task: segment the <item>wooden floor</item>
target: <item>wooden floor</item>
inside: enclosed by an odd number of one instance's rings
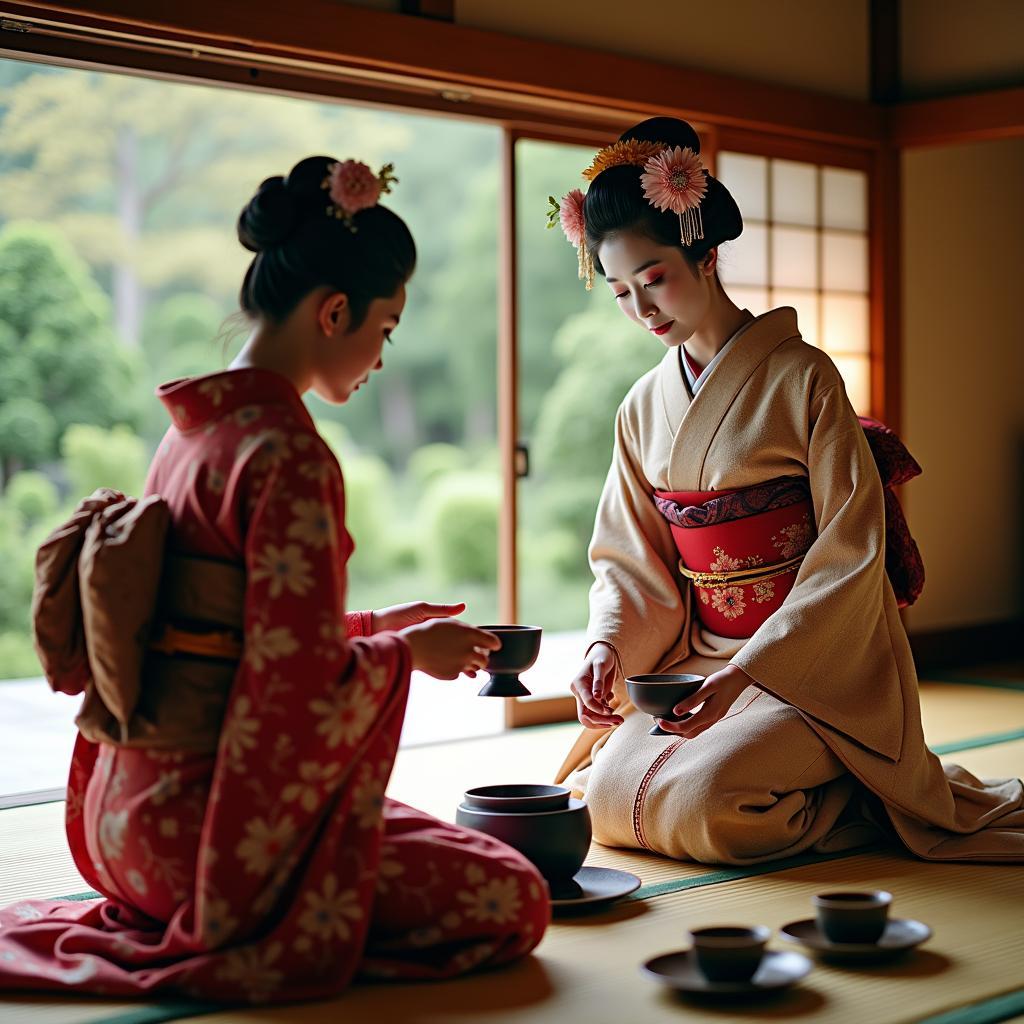
[[[645,882],[636,896],[599,916],[555,922],[534,956],[509,969],[433,986],[358,986],[339,1000],[302,1007],[220,1012],[207,1017],[208,1024],[362,1021],[434,1024],[501,1024],[573,1022],[629,1024],[680,1020],[754,1021],[768,1018],[863,1024],[926,1020],[938,1024],[976,1024],[1024,1016],[1024,867],[926,864],[893,851],[865,853],[833,860],[727,872],[642,854],[595,848],[588,862],[627,867]],[[639,972],[638,963],[650,956],[683,946],[687,928],[712,921],[756,921],[774,927],[810,913],[809,895],[836,886],[885,887],[895,894],[894,912],[928,921],[936,934],[920,952],[898,964],[851,971],[820,963],[798,987],[763,1004],[709,1005],[668,996]],[[1024,674],[1015,667],[987,667],[955,673],[957,681],[921,684],[926,736],[933,749],[984,777],[1024,774]],[[493,782],[550,780],[579,727],[563,725],[516,731],[499,737],[401,751],[389,794],[450,820],[464,788]],[[0,901],[78,893],[88,888],[69,861],[61,827],[61,803],[0,811]],[[181,1019],[181,1006],[24,998],[0,1000],[0,1020],[7,1024],[59,1024],[90,1021],[135,1022]]]

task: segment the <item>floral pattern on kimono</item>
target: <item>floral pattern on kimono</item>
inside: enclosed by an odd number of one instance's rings
[[[267,371],[241,370],[169,385],[159,391],[174,420],[152,465],[146,491],[163,495],[171,508],[170,546],[181,553],[229,560],[245,565],[244,652],[234,680],[215,755],[125,748],[77,740],[68,787],[67,832],[79,871],[104,898],[79,902],[33,900],[0,910],[0,988],[61,988],[124,997],[160,991],[224,1001],[278,1001],[328,996],[343,990],[358,971],[380,977],[439,978],[521,957],[541,939],[551,908],[541,876],[520,854],[486,836],[445,823],[385,798],[408,698],[409,650],[398,634],[370,635],[370,613],[345,614],[346,563],[354,547],[345,526],[342,472],[289,381]]]

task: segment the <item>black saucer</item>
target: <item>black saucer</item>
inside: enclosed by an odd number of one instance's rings
[[[722,982],[709,980],[698,967],[694,950],[688,949],[658,956],[644,963],[641,968],[648,975],[680,992],[716,995],[736,995],[757,993],[786,987],[804,978],[812,968],[812,962],[801,953],[766,951],[754,976],[750,980]]]
[[[630,894],[640,887],[642,881],[636,875],[622,870],[595,866],[583,866],[571,880],[560,882],[549,882],[552,908],[558,910],[598,907]]]
[[[831,958],[847,960],[877,960],[893,958],[905,953],[930,938],[932,934],[931,928],[922,922],[910,919],[890,918],[882,935],[876,943],[836,943],[829,940],[819,928],[815,919],[809,918],[787,924],[780,929],[779,934],[785,940],[796,943]]]

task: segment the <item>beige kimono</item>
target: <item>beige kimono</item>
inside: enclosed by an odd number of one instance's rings
[[[590,555],[594,575],[588,641],[607,641],[617,653],[616,703],[625,723],[613,730],[584,732],[558,775],[589,801],[597,840],[610,845],[647,848],[681,859],[744,864],[787,856],[809,849],[834,850],[861,844],[892,828],[910,851],[929,860],[1024,860],[1024,788],[1019,780],[980,781],[957,765],[942,765],[924,744],[914,663],[884,566],[883,494],[878,472],[837,370],[825,354],[801,341],[793,308],[779,308],[756,319],[729,348],[692,401],[674,349],[630,390],[617,414],[615,453],[597,515]],[[737,489],[796,474],[809,479],[818,533],[783,604],[749,640],[727,640],[702,629],[691,607],[691,588],[677,570],[678,556],[668,525],[652,501],[652,492]],[[647,672],[690,671],[708,674],[732,662],[757,682],[740,696],[727,716],[693,740],[646,735],[652,720],[629,704],[622,677]]]

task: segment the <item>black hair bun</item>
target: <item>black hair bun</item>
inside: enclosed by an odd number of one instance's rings
[[[700,140],[698,134],[689,123],[680,119],[668,117],[654,117],[639,123],[628,130],[620,136],[620,141],[632,140],[664,143],[668,147],[690,148],[696,153],[700,152]]]
[[[256,193],[240,214],[237,227],[239,241],[248,250],[259,253],[283,244],[296,228],[299,218],[298,206],[283,177],[275,176],[263,181]]]

